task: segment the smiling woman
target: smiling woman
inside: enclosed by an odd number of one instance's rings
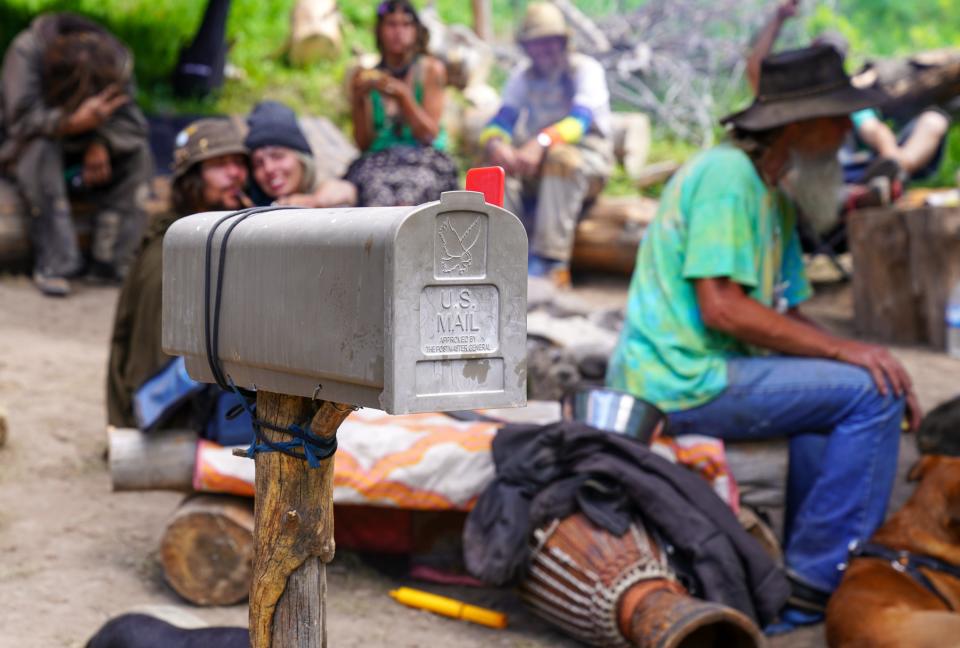
[[[278,102],[264,100],[255,107],[248,119],[249,130],[245,143],[250,153],[253,181],[250,193],[255,203],[260,205],[275,204],[321,208],[353,205],[356,201],[356,189],[350,182],[337,178],[319,178],[312,151],[292,109]]]

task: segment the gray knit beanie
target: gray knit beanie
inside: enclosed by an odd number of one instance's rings
[[[299,126],[294,111],[282,103],[271,101],[263,101],[256,105],[247,120],[249,131],[245,140],[245,145],[251,152],[258,148],[269,146],[281,146],[310,155],[313,155],[308,142]]]

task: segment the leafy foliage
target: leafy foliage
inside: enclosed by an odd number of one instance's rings
[[[302,70],[289,67],[282,54],[289,30],[289,14],[295,0],[233,0],[228,28],[231,45],[229,60],[242,76],[230,80],[217,96],[202,101],[174,100],[166,84],[181,48],[189,43],[201,19],[204,3],[199,0],[1,0],[0,5],[0,50],[41,11],[73,11],[87,15],[107,26],[134,50],[141,100],[148,110],[198,113],[219,112],[244,113],[257,101],[267,97],[287,102],[297,110],[326,115],[345,125],[347,118],[342,79],[351,57],[351,47],[372,51],[376,1],[340,1],[346,51],[339,58]],[[850,66],[852,70],[868,57],[891,56],[960,44],[960,12],[954,11],[955,0],[824,0],[816,3],[806,0],[803,17],[789,25],[780,44],[800,45],[827,28],[841,32],[851,43]],[[509,39],[529,0],[493,0],[495,32],[503,39]],[[623,13],[646,4],[648,0],[574,0],[584,13],[596,19]],[[471,4],[465,0],[433,0],[441,17],[449,23],[471,23]],[[950,183],[960,162],[960,131],[955,127],[949,140],[946,165],[934,182]],[[678,154],[694,149],[690,146],[668,144]],[[749,95],[731,88],[731,95],[742,102]]]

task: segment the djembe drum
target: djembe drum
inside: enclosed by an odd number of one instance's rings
[[[521,584],[521,595],[537,614],[587,644],[597,646],[636,646],[642,648],[756,648],[764,644],[762,634],[749,618],[732,608],[692,598],[677,581],[665,555],[638,519],[623,536],[617,537],[590,522],[581,512],[556,521],[534,532],[535,545],[529,568]]]

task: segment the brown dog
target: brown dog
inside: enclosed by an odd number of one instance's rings
[[[858,557],[853,559],[839,587],[828,603],[826,625],[828,644],[833,648],[943,648],[960,644],[960,576],[922,565],[925,556],[946,563],[948,571],[960,572],[960,399],[956,399],[932,411],[918,433],[918,445],[925,454],[912,469],[909,478],[920,482],[910,500],[881,527],[871,540],[871,544],[895,551],[905,551],[921,557],[912,562],[920,576],[912,575],[904,558],[895,566],[889,557]]]

